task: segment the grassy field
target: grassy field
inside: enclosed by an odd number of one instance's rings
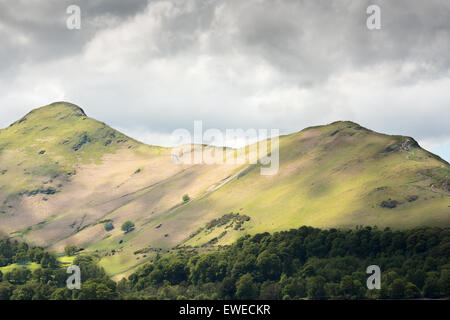
[[[0,267],[0,271],[4,274],[12,271],[12,270],[21,268],[24,269],[28,269],[31,271],[41,268],[41,265],[37,263],[33,262],[25,262],[27,263],[20,264],[16,263],[8,265],[9,266]],[[58,257],[58,261],[63,265],[61,266],[67,267],[73,264],[74,259],[75,261],[75,256],[70,256],[72,257],[66,256],[60,256],[62,257]]]
[[[41,267],[40,264],[38,264],[34,262],[27,262],[29,263],[19,264],[15,263],[13,264],[7,265],[9,266],[0,267],[0,271],[4,274],[10,272],[15,269],[28,269],[31,271],[33,271],[40,268]]]
[[[58,257],[58,261],[64,266],[67,267],[73,264],[74,260],[75,260],[76,256],[60,256],[62,257]]]

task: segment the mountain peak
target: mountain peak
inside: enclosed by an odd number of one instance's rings
[[[345,125],[355,127],[361,127],[361,125],[359,125],[359,124],[352,121],[346,120],[337,120],[339,121],[335,121],[329,124],[330,126],[335,125]]]
[[[83,109],[76,105],[68,102],[55,102],[48,105],[44,106],[34,109],[27,114],[23,117],[10,125],[11,127],[17,125],[28,122],[39,122],[43,121],[48,122],[52,122],[58,120],[62,120],[73,117],[79,117],[86,118],[87,116]]]
[[[362,126],[352,121],[344,120],[335,121],[327,124],[322,125],[318,125],[307,127],[294,134],[300,134],[312,130],[316,131],[325,136],[333,136],[344,133],[348,134],[350,131],[352,136],[354,132],[358,132],[368,133],[373,131]]]
[[[87,116],[83,109],[80,107],[72,103],[63,101],[58,101],[60,102],[55,102],[47,106],[41,108],[57,108],[55,107],[65,108],[68,110],[75,112],[76,115],[85,117]]]
[[[54,102],[48,105],[34,109],[28,113],[28,115],[32,114],[55,113],[58,115],[71,115],[81,117],[87,117],[87,116],[83,109],[80,107],[74,104],[68,102],[60,101],[58,102]]]
[[[72,166],[74,153],[84,161],[99,160],[104,154],[113,152],[122,148],[131,148],[137,144],[134,140],[113,129],[104,123],[88,117],[82,108],[69,102],[55,102],[48,105],[34,109],[23,117],[6,128],[0,131],[0,145],[4,145],[4,150],[12,150],[21,149],[34,154],[46,155],[40,157],[52,161],[57,157],[59,165],[68,161]]]

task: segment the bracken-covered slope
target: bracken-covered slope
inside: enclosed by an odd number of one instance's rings
[[[270,176],[260,175],[259,165],[237,164],[233,165],[175,164],[171,156],[171,149],[144,145],[87,116],[80,108],[72,104],[59,102],[35,110],[0,132],[0,232],[61,252],[67,244],[75,244],[89,251],[97,251],[103,256],[101,263],[110,274],[119,275],[148,260],[157,252],[175,247],[204,247],[228,244],[243,235],[294,228],[304,225],[320,227],[353,227],[359,225],[400,228],[428,225],[450,226],[449,163],[422,149],[413,138],[376,133],[351,122],[336,122],[328,125],[309,128],[280,138],[280,167],[277,174]],[[125,235],[119,228],[125,220],[132,220],[136,225],[135,230]],[[104,228],[106,222],[112,222],[115,228],[109,231]],[[190,194],[190,202],[182,202],[183,194]]]

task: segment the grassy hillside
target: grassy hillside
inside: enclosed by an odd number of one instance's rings
[[[82,109],[72,104],[64,103],[53,103],[51,105],[33,110],[25,116],[8,127],[0,131],[0,155],[1,159],[0,170],[0,180],[2,193],[7,194],[6,203],[24,194],[51,194],[57,192],[59,183],[64,182],[72,175],[76,174],[76,169],[79,164],[86,164],[92,161],[99,165],[104,154],[114,152],[122,148],[135,148],[140,145],[135,141],[114,130],[102,123],[87,117]]]
[[[137,262],[133,252],[148,244],[146,239],[134,242],[133,238],[145,228],[181,204],[183,195],[187,193],[194,198],[203,194],[213,185],[231,175],[237,166],[194,166],[174,164],[171,157],[171,149],[145,145],[130,138],[102,123],[86,116],[83,110],[73,104],[61,102],[36,109],[9,127],[0,131],[0,233],[61,252],[66,245],[71,244],[104,252],[115,249],[121,253],[117,262],[106,263],[113,273],[134,266]],[[125,220],[134,220],[137,229],[131,234],[125,236],[119,227]],[[110,220],[114,226],[114,230],[106,231],[103,224]],[[128,245],[127,239],[133,240]],[[150,235],[155,238],[161,235]]]
[[[187,240],[184,245],[201,245],[221,234],[218,244],[229,244],[240,236],[248,233],[252,234],[270,230],[275,231],[307,225],[319,227],[354,227],[358,225],[372,225],[405,228],[422,225],[450,225],[450,202],[448,181],[450,174],[450,166],[438,157],[420,148],[412,138],[399,136],[389,136],[373,132],[350,122],[337,122],[330,125],[310,128],[280,139],[280,170],[276,176],[259,176],[259,170],[253,170],[243,177],[232,181],[223,188],[177,212],[177,218],[184,219],[192,215],[198,216],[213,211],[219,216],[231,212],[248,215],[251,219],[236,231],[232,228],[213,230],[207,235],[202,233]]]
[[[449,163],[422,149],[413,138],[376,133],[351,122],[336,122],[328,125],[309,128],[280,138],[280,169],[275,176],[261,176],[258,165],[178,165],[171,160],[171,149],[144,145],[89,117],[76,105],[60,102],[34,110],[11,126],[0,131],[0,232],[61,253],[66,245],[74,244],[88,251],[97,251],[102,257],[100,264],[113,276],[131,272],[136,266],[152,259],[157,252],[164,252],[178,246],[207,248],[231,243],[241,235],[285,230],[306,225],[317,227],[353,227],[357,225],[372,225],[405,228],[417,226],[450,226]],[[126,235],[119,228],[125,220],[134,221],[136,229]],[[189,194],[191,201],[183,202],[183,194]],[[104,225],[111,222],[114,228],[107,231]]]

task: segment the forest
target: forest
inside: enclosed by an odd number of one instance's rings
[[[23,300],[147,299],[199,300],[208,299],[376,299],[450,299],[450,228],[424,227],[401,231],[388,228],[382,230],[375,227],[361,227],[351,230],[330,229],[325,230],[309,227],[302,228],[270,234],[264,233],[241,238],[231,245],[204,252],[204,248],[187,247],[174,249],[168,253],[156,255],[153,261],[140,267],[126,279],[115,282],[110,279],[103,269],[96,264],[98,255],[72,252],[76,257],[73,264],[80,267],[82,281],[81,290],[70,290],[66,287],[67,269],[59,263],[55,255],[41,248],[8,240],[0,240],[0,267],[28,262],[40,264],[32,271],[26,268],[16,268],[0,275],[0,299]],[[381,289],[368,290],[366,284],[366,267],[377,264],[381,270]]]

